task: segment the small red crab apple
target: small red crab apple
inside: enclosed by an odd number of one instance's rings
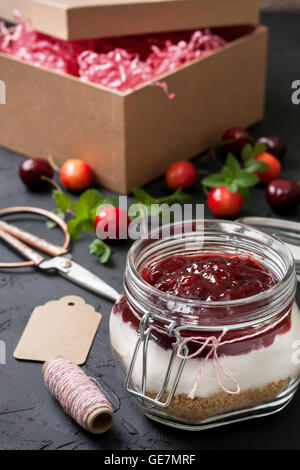
[[[282,169],[280,161],[273,155],[267,152],[265,152],[260,155],[255,157],[255,161],[256,160],[263,162],[267,164],[269,168],[266,171],[262,172],[258,172],[256,173],[260,179],[259,183],[261,184],[265,184],[273,180],[278,178],[280,174]]]
[[[170,165],[167,170],[165,177],[166,186],[171,190],[183,189],[184,190],[189,188],[194,185],[197,179],[198,174],[196,169],[194,165],[189,161],[181,160]]]
[[[207,200],[208,206],[212,213],[218,217],[232,217],[238,214],[242,207],[243,201],[241,193],[238,190],[234,193],[229,191],[226,186],[222,186],[211,189],[208,195],[208,199]]]
[[[93,173],[91,168],[88,163],[83,160],[79,159],[70,159],[65,162],[61,168],[60,173],[60,179],[62,184],[68,189],[72,191],[82,191],[90,187],[93,181]]]
[[[122,209],[112,206],[107,206],[100,209],[94,221],[94,225],[96,232],[97,236],[101,239],[111,240],[115,240],[126,239],[128,234],[128,230],[130,222],[127,212]]]

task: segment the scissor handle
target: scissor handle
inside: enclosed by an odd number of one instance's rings
[[[70,240],[70,236],[68,232],[66,223],[57,215],[45,209],[27,206],[17,206],[8,208],[0,209],[0,216],[21,213],[32,213],[40,215],[52,220],[60,227],[64,234],[65,238],[64,242],[61,248],[62,251],[61,254],[66,253]],[[30,257],[26,256],[30,261],[26,261],[11,263],[4,263],[0,262],[0,268],[15,268],[33,266],[37,265],[37,259],[43,260],[43,258],[38,254],[33,255],[34,251],[32,250],[19,240],[16,239],[16,233],[13,237],[12,234],[9,243],[6,235],[10,235],[10,234],[2,230],[1,238],[11,245],[12,239],[16,240],[18,243],[19,241],[18,245],[20,248],[22,243],[22,250],[18,249],[15,245],[13,245],[20,253],[24,255],[24,246],[28,255],[30,252]],[[35,241],[39,240],[44,242],[36,236]],[[28,242],[30,241],[23,238],[23,240]],[[31,236],[28,232],[24,232],[27,234]],[[43,252],[45,249],[40,248]],[[38,245],[33,245],[38,248]],[[36,255],[39,257],[41,258],[37,258]],[[51,245],[52,247],[56,245]]]
[[[38,266],[44,259],[43,257],[26,245],[21,241],[8,233],[0,229],[0,238],[2,239],[11,246],[15,249],[26,258],[33,262],[34,265]]]
[[[37,236],[15,226],[7,223],[3,221],[0,221],[0,230],[1,230],[23,241],[28,243],[34,247],[44,252],[53,256],[58,256],[66,253],[67,252],[66,248],[56,245],[45,240]]]

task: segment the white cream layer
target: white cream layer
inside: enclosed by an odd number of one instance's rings
[[[251,388],[257,388],[276,381],[300,375],[300,360],[298,365],[291,358],[297,356],[297,350],[293,349],[293,343],[298,340],[299,344],[295,346],[299,349],[298,359],[300,359],[300,312],[295,304],[292,311],[291,329],[285,334],[277,335],[271,346],[252,351],[247,354],[235,356],[223,356],[220,360],[222,365],[227,372],[238,381],[242,391]],[[110,319],[110,333],[112,345],[125,367],[129,367],[138,336],[131,323],[123,322],[121,315],[112,313]],[[171,352],[160,347],[154,341],[150,341],[148,349],[148,366],[147,391],[152,392],[158,392],[162,385],[168,365]],[[221,391],[214,372],[212,360],[208,360],[202,373],[195,396],[206,397]],[[194,385],[201,363],[201,359],[188,359],[185,365],[175,394],[188,394]],[[142,352],[140,349],[132,379],[135,384],[140,384],[142,367]],[[176,358],[169,384],[173,384],[174,377],[180,360]],[[223,383],[231,390],[233,385],[224,377]]]

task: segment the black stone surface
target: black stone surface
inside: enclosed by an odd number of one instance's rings
[[[9,449],[200,449],[300,449],[299,430],[300,408],[300,397],[299,392],[284,411],[272,416],[198,433],[179,431],[156,424],[143,416],[133,398],[129,397],[123,390],[123,379],[112,357],[108,334],[108,323],[111,303],[72,284],[59,276],[48,276],[27,268],[21,272],[0,271],[0,339],[5,341],[7,349],[7,364],[0,367],[0,449]],[[84,369],[87,373],[99,379],[115,410],[115,422],[111,430],[104,435],[96,437],[84,431],[65,415],[59,405],[50,395],[43,384],[41,364],[17,361],[12,354],[33,308],[68,294],[80,295],[104,315]],[[291,104],[291,81],[300,78],[300,16],[284,14],[277,15],[265,14],[262,22],[270,27],[270,40],[266,111],[266,119],[251,130],[255,136],[267,132],[282,134],[289,146],[284,165],[284,176],[300,180],[300,141],[299,137],[300,107]],[[0,195],[1,207],[16,205],[30,205],[53,209],[53,202],[49,193],[32,193],[25,189],[18,177],[18,166],[23,158],[5,149],[0,149]],[[122,275],[129,244],[113,246],[114,255],[108,266],[102,266],[88,254],[88,236],[76,241],[72,248],[73,259],[103,278],[118,290],[122,290]],[[275,216],[268,206],[262,189],[254,189],[251,207],[243,211],[243,215]],[[49,232],[43,224],[28,220],[22,222],[23,226],[56,240],[56,231]],[[157,197],[165,192],[163,178],[146,186]],[[202,203],[205,199],[200,184],[193,191],[193,203]],[[0,245],[0,260],[7,256],[13,257],[8,250]],[[291,219],[299,220],[299,211]]]

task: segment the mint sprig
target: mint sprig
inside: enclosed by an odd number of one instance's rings
[[[254,145],[254,147],[247,143],[243,148],[241,153],[243,166],[239,161],[232,153],[228,153],[225,164],[220,172],[208,176],[202,179],[202,186],[216,188],[214,187],[226,186],[231,193],[235,193],[240,191],[245,202],[250,202],[250,193],[249,188],[256,185],[259,181],[259,178],[255,172],[263,172],[267,170],[269,166],[265,163],[254,159],[266,150],[265,144],[259,142]]]
[[[52,196],[58,208],[52,211],[68,222],[67,225],[71,240],[75,240],[83,232],[95,232],[94,222],[99,206],[106,206],[111,205],[118,208],[118,197],[113,197],[103,198],[101,192],[95,189],[89,189],[82,193],[79,199],[75,201],[68,195],[56,190],[52,191]],[[162,205],[171,205],[176,202],[185,202],[189,200],[190,196],[179,189],[172,194],[161,198],[155,198],[143,189],[137,189],[133,191],[134,199],[134,203],[141,203],[146,209],[149,215],[153,215],[156,209],[161,216],[165,207],[156,207]],[[90,254],[97,256],[101,264],[107,263],[111,255],[111,248],[102,240],[97,238],[90,243],[89,248]],[[46,227],[51,228],[55,227],[55,222],[49,221]],[[140,212],[134,217],[141,215],[142,208]]]
[[[72,205],[72,201],[71,197],[57,190],[53,190],[52,192],[52,196],[59,210],[60,209],[62,211],[69,211]]]
[[[88,189],[87,191],[83,192],[77,201],[73,201],[69,195],[62,193],[57,190],[52,191],[52,196],[57,206],[57,209],[53,211],[63,219],[69,218],[67,225],[68,231],[72,240],[76,240],[82,232],[95,232],[94,221],[96,216],[98,207],[101,205],[109,205],[109,204],[117,206],[118,202],[117,198],[103,198],[101,192],[95,189]],[[100,263],[104,264],[109,260],[111,253],[110,247],[103,241],[96,238],[90,245],[90,254],[95,254],[98,258]],[[55,222],[50,221],[46,223],[48,228],[52,228],[56,226]]]
[[[161,206],[164,205],[170,206],[175,203],[184,203],[188,201],[191,196],[180,189],[176,190],[173,194],[159,198],[156,198],[149,194],[146,190],[138,188],[138,189],[133,190],[134,200],[134,204],[141,203],[147,212],[150,217],[156,215],[162,215],[165,206]],[[134,218],[138,217],[143,214],[141,212],[134,215]]]
[[[118,202],[117,198],[110,197],[108,198],[103,198],[101,192],[95,189],[88,189],[87,191],[83,192],[77,201],[73,201],[69,195],[60,192],[56,190],[52,191],[52,196],[58,208],[54,212],[62,218],[65,219],[67,215],[75,216],[69,220],[67,224],[68,226],[68,230],[72,240],[76,239],[83,231],[94,231],[94,225],[93,223],[96,216],[98,207],[101,205],[113,205],[117,206]],[[56,225],[51,224],[51,228]]]
[[[110,258],[111,252],[111,250],[109,246],[101,240],[100,239],[96,239],[90,243],[89,248],[89,253],[94,255],[98,257],[100,263],[103,264],[107,263]]]
[[[260,142],[256,142],[253,147],[250,143],[246,144],[245,145],[242,149],[241,154],[242,159],[245,163],[247,160],[251,160],[265,152],[267,147],[265,143]]]

